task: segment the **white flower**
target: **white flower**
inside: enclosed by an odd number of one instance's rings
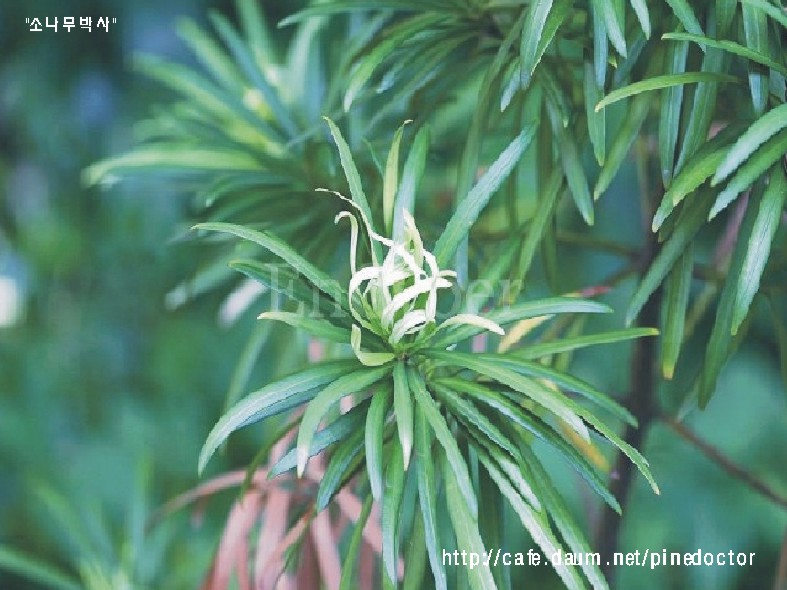
[[[473,324],[501,335],[505,333],[499,325],[492,321],[473,314],[460,314],[450,317],[437,327],[436,320],[438,291],[453,287],[454,270],[440,270],[434,255],[425,249],[419,232],[412,217],[407,211],[403,211],[404,229],[401,239],[394,240],[382,236],[373,231],[362,211],[351,201],[338,193],[334,193],[354,207],[359,213],[369,237],[372,255],[372,265],[357,268],[358,221],[350,211],[344,211],[338,214],[335,221],[346,218],[351,222],[350,262],[352,273],[348,289],[351,313],[357,323],[352,328],[351,344],[356,355],[363,364],[370,366],[380,365],[423,344],[437,331],[456,324]],[[376,334],[390,345],[392,352],[374,353],[361,350],[362,328]],[[381,262],[375,255],[374,241],[389,249]]]

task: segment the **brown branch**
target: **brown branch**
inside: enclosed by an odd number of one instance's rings
[[[719,466],[731,476],[740,481],[770,501],[787,510],[787,497],[782,496],[765,483],[732,461],[717,449],[699,437],[683,424],[670,416],[661,416],[662,420],[675,432],[685,440],[700,451],[708,458]]]

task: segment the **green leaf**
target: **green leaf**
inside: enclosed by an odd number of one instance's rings
[[[23,577],[34,583],[41,584],[53,590],[81,590],[82,586],[75,580],[48,564],[37,559],[24,554],[12,548],[0,545],[0,568]]]
[[[728,35],[728,32],[735,16],[738,0],[716,0],[715,4],[717,24],[717,37],[724,37]]]
[[[590,2],[590,12],[592,25],[593,53],[593,60],[596,84],[597,88],[603,93],[605,84],[608,56],[608,36],[606,27],[599,2]]]
[[[479,450],[479,459],[519,518],[522,524],[545,555],[552,557],[561,546],[554,534],[544,514],[534,510],[525,502],[519,493],[486,453]],[[566,565],[561,560],[552,564],[556,571],[568,589],[583,589],[584,587],[574,568]]]
[[[354,526],[354,530],[346,551],[346,555],[341,568],[341,577],[339,590],[352,590],[356,587],[357,581],[357,576],[355,570],[355,565],[361,552],[363,537],[363,531],[367,522],[373,506],[373,500],[372,496],[368,496],[365,500],[359,517]]]
[[[427,560],[427,555],[424,524],[422,519],[416,517],[413,525],[413,529],[408,541],[408,545],[406,554],[404,558],[406,564],[402,586],[403,590],[420,590],[423,586]]]
[[[761,147],[739,168],[737,173],[728,183],[724,190],[719,193],[709,214],[710,220],[714,217],[738,196],[742,192],[748,188],[773,165],[782,159],[787,150],[787,127],[770,139]]]
[[[713,178],[712,185],[716,185],[726,179],[763,144],[787,126],[787,104],[782,104],[758,118],[739,138],[730,149],[724,160],[719,166]]]
[[[405,123],[397,129],[387,158],[384,176],[383,197],[384,228],[387,235],[392,235],[394,208],[394,200],[398,184],[399,160],[399,149],[405,125],[411,121],[405,121]]]
[[[644,0],[630,0],[630,3],[640,23],[643,32],[648,40],[651,34],[651,26],[649,13],[646,1]]]
[[[220,14],[212,13],[211,19],[215,28],[233,55],[234,61],[241,69],[248,79],[261,94],[265,102],[271,110],[277,123],[283,126],[290,138],[297,136],[299,131],[289,112],[283,105],[277,92],[264,76],[248,46],[243,41],[227,19]]]
[[[630,328],[626,329],[570,338],[565,338],[549,342],[525,346],[514,353],[517,358],[530,360],[596,345],[614,343],[647,336],[656,336],[660,333],[654,328]]]
[[[547,108],[560,159],[572,197],[578,210],[587,224],[592,226],[594,221],[593,202],[587,180],[579,155],[577,146],[572,136],[562,125],[558,118],[557,109],[547,100]]]
[[[556,167],[551,174],[544,190],[540,196],[538,205],[519,253],[519,261],[515,271],[512,276],[512,284],[517,285],[524,283],[533,261],[538,245],[542,242],[544,233],[557,206],[563,183],[563,176]]]
[[[357,206],[370,228],[375,231],[374,221],[371,212],[366,196],[364,192],[361,180],[350,149],[341,132],[334,122],[327,117],[323,117],[330,129],[331,134],[338,149],[340,156],[340,161],[349,185],[352,200]],[[382,258],[381,253],[380,244],[376,241],[372,239],[372,247],[378,260]]]
[[[414,444],[416,455],[415,465],[418,487],[419,502],[424,526],[427,552],[434,577],[436,590],[447,590],[446,574],[441,553],[444,546],[440,541],[437,514],[437,480],[435,474],[431,448],[432,442],[432,430],[426,415],[420,405],[416,404],[414,413],[415,421],[415,439]]]
[[[414,215],[415,203],[415,194],[424,172],[430,140],[430,127],[425,124],[420,128],[415,137],[404,166],[401,182],[397,193],[393,216],[393,231],[392,236],[396,239],[400,239],[404,228],[403,212],[407,211]]]
[[[309,451],[309,457],[315,456],[330,446],[343,440],[363,427],[367,412],[370,408],[370,400],[365,400],[346,413],[341,415],[328,425],[316,433]],[[268,477],[273,478],[296,467],[296,449],[291,449],[274,464],[270,469]]]
[[[525,319],[546,315],[566,313],[611,313],[612,309],[606,305],[592,300],[570,297],[555,297],[514,304],[496,309],[486,314],[486,318],[502,326]],[[482,332],[485,329],[472,325],[461,325],[446,331],[446,335],[430,342],[431,347],[440,348],[455,344]]]
[[[661,348],[662,364],[662,371],[664,378],[669,380],[673,378],[683,339],[686,312],[688,304],[694,263],[693,243],[690,242],[674,267],[666,278],[662,303],[663,307],[662,316],[663,320]]]
[[[704,183],[714,172],[728,151],[730,142],[739,135],[743,125],[734,121],[699,149],[674,179],[669,189],[665,194],[652,222],[652,228],[654,232],[659,230],[664,222],[680,202]]]
[[[394,408],[404,464],[403,464],[405,471],[408,466],[413,443],[413,404],[410,391],[408,385],[404,362],[399,360],[394,366],[393,372],[394,394]]]
[[[753,53],[762,55],[768,62],[767,53],[769,49],[768,36],[768,21],[764,12],[750,5],[744,4],[742,6],[744,33],[747,47],[750,47]],[[763,113],[767,105],[768,100],[769,80],[768,72],[750,65],[749,70],[749,83],[753,106],[755,114],[759,115]],[[781,73],[785,75],[782,67]],[[771,66],[766,64],[766,68]]]
[[[435,390],[440,400],[450,408],[452,414],[458,419],[476,429],[479,436],[508,453],[510,457],[516,459],[519,455],[516,445],[493,423],[485,416],[469,401],[462,398],[454,391],[449,388],[437,386]]]
[[[704,36],[704,32],[691,7],[686,0],[666,0],[673,12],[685,29],[687,31],[696,35]]]
[[[685,251],[688,245],[704,222],[709,209],[708,200],[704,195],[700,195],[687,204],[672,234],[664,244],[641,281],[633,296],[626,315],[626,324],[630,325],[653,293],[662,283],[664,279],[676,261]]]
[[[735,335],[746,317],[755,294],[758,290],[763,271],[768,260],[774,236],[782,218],[782,212],[787,194],[787,180],[780,164],[776,164],[772,169],[769,177],[770,181],[759,205],[740,274],[737,277],[737,289],[733,307],[731,334]]]
[[[682,84],[665,89],[662,93],[659,129],[659,150],[662,180],[666,188],[670,188],[675,162],[675,150],[680,129],[680,120],[684,89]],[[682,75],[685,71],[688,48],[688,42],[676,42],[667,46],[666,67],[669,75]]]
[[[430,29],[446,18],[443,14],[423,13],[407,19],[390,28],[386,33],[385,38],[378,42],[370,52],[362,58],[350,76],[344,98],[343,104],[344,110],[348,111],[362,89],[383,61],[387,59],[396,49],[421,31]]]
[[[139,169],[166,171],[201,171],[205,170],[216,171],[258,171],[264,168],[254,157],[243,151],[202,147],[198,148],[188,144],[159,144],[155,146],[141,147],[123,155],[103,160],[89,166],[83,172],[83,182],[89,187],[111,179],[118,174]]]
[[[663,40],[685,41],[689,41],[720,49],[739,56],[756,63],[775,70],[787,76],[787,68],[781,64],[772,59],[766,54],[751,48],[729,40],[717,40],[702,36],[694,35],[686,33],[667,33],[662,36]]]
[[[464,496],[461,482],[450,459],[443,453],[441,464],[441,468],[445,481],[448,510],[460,552],[466,551],[481,556],[486,555],[486,549],[479,533],[476,512],[473,506],[468,505],[466,496]],[[496,590],[496,585],[488,564],[482,559],[480,564],[473,568],[468,568],[467,573],[472,590]]]
[[[438,441],[443,448],[453,471],[456,475],[458,485],[465,502],[473,518],[477,518],[478,508],[473,486],[465,460],[451,432],[436,403],[432,398],[421,375],[414,368],[407,368],[407,375],[410,389],[413,393],[417,406],[428,422]]]
[[[605,111],[595,111],[595,105],[602,99],[603,91],[603,87],[599,87],[596,83],[593,67],[590,62],[585,62],[584,67],[584,83],[585,111],[588,124],[589,137],[593,147],[595,158],[599,165],[603,165],[606,153],[606,120]]]
[[[713,117],[716,110],[716,103],[718,88],[718,82],[713,80],[700,81],[694,93],[691,113],[685,131],[677,164],[675,169],[675,173],[679,172],[688,159],[707,141],[708,134]],[[707,73],[718,73],[723,70],[725,53],[715,48],[709,48],[703,59],[701,70]]]
[[[241,76],[234,63],[214,40],[192,21],[187,19],[179,21],[176,28],[179,36],[187,43],[200,62],[213,76],[217,81],[230,91],[236,91],[243,87]]]
[[[542,384],[532,379],[523,376],[485,357],[478,355],[466,355],[452,359],[450,353],[446,355],[430,349],[424,352],[432,358],[439,360],[446,365],[468,369],[490,378],[526,396],[565,422],[584,440],[590,439],[587,429],[577,413],[579,407],[575,402],[563,394],[547,388]]]
[[[521,82],[523,87],[527,85],[542,55],[538,50],[546,22],[553,4],[553,0],[534,0],[529,7],[521,38],[520,51],[520,60]]]
[[[609,0],[591,0],[593,7],[602,17],[608,38],[617,51],[621,56],[625,57],[627,53],[625,38],[615,10],[614,3]]]
[[[229,436],[233,432],[244,426],[286,411],[303,403],[316,395],[315,389],[340,377],[358,366],[356,361],[341,360],[322,363],[274,382],[259,390],[250,394],[233,407],[230,411],[224,414],[211,431],[204,444],[199,457],[199,473],[203,471],[208,461],[215,451]]]
[[[751,6],[757,8],[762,11],[778,23],[787,29],[787,13],[782,9],[766,0],[741,0],[741,4]]]
[[[315,510],[320,512],[326,509],[335,495],[359,467],[362,460],[361,454],[364,446],[364,435],[363,430],[359,428],[347,438],[338,444],[336,449],[332,454],[328,465],[322,477],[315,499]]]
[[[591,554],[591,550],[583,532],[576,522],[560,493],[553,484],[549,475],[530,449],[525,449],[524,457],[532,474],[532,479],[546,505],[548,511],[563,538],[574,555],[582,555],[587,556]],[[608,585],[599,567],[593,559],[582,559],[580,566],[594,590],[609,590]]]
[[[348,330],[336,326],[328,321],[296,313],[279,311],[268,311],[259,315],[257,319],[262,319],[280,321],[314,336],[322,339],[345,344],[350,342],[350,334]]]
[[[655,76],[612,91],[599,102],[594,109],[598,111],[622,99],[650,91],[680,86],[690,83],[711,82],[739,82],[738,78],[731,75],[713,72],[701,72],[688,72]]]
[[[229,262],[229,267],[264,285],[270,289],[306,306],[306,309],[330,318],[332,322],[348,327],[350,315],[341,308],[338,302],[329,299],[321,292],[304,282],[299,274],[290,268],[279,263],[265,263],[254,260],[235,260]]]
[[[382,554],[385,571],[389,579],[396,585],[398,578],[397,571],[399,548],[399,515],[404,489],[404,475],[402,450],[398,441],[394,439],[391,444],[390,459],[387,466],[385,478],[385,488],[382,498],[382,514],[381,518],[382,540]]]
[[[391,390],[386,387],[374,393],[370,407],[366,417],[365,434],[366,464],[372,495],[377,502],[381,502],[383,487],[383,443],[386,418],[391,405]]]
[[[379,367],[361,370],[341,376],[319,392],[307,407],[300,424],[297,442],[297,470],[299,478],[303,475],[309,456],[312,440],[320,422],[330,408],[342,398],[348,395],[361,392],[372,385],[390,372],[390,367]]]
[[[349,308],[345,291],[336,280],[332,278],[309,262],[294,250],[290,245],[271,233],[264,231],[256,231],[240,225],[222,222],[208,222],[195,225],[194,229],[228,233],[249,241],[256,243],[283,260],[295,270],[302,275],[317,288],[346,309]]]
[[[599,175],[594,191],[594,199],[598,199],[607,189],[616,175],[629,151],[632,144],[638,135],[648,113],[652,96],[648,93],[638,95],[634,98],[628,113],[618,133],[611,146],[607,157]]]
[[[732,349],[732,318],[734,305],[738,289],[738,281],[733,278],[740,275],[750,238],[752,234],[759,201],[762,195],[764,182],[760,181],[753,188],[741,223],[739,227],[736,243],[728,269],[727,276],[732,278],[725,282],[721,291],[714,323],[707,343],[704,361],[698,384],[698,403],[700,408],[704,408],[713,395],[720,372]]]
[[[471,227],[491,197],[507,177],[530,143],[537,128],[537,124],[529,124],[522,131],[509,145],[489,168],[478,182],[460,203],[437,242],[434,251],[439,266],[444,267],[448,265],[462,239],[468,234]]]
[[[555,431],[551,426],[525,412],[520,404],[515,403],[499,392],[478,383],[464,379],[454,378],[440,378],[438,382],[472,397],[479,403],[485,405],[497,413],[504,419],[523,428],[529,433],[553,448],[563,457],[604,501],[617,512],[620,513],[620,507],[616,499],[610,492],[596,470],[580,452],[566,440],[563,434]]]

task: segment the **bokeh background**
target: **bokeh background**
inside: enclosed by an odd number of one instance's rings
[[[121,0],[4,1],[0,5],[0,545],[48,564],[75,580],[106,580],[106,588],[197,588],[207,569],[233,495],[227,492],[199,513],[181,512],[146,530],[151,512],[164,501],[198,484],[196,458],[203,439],[219,415],[235,364],[253,323],[222,324],[218,312],[228,292],[218,289],[177,308],[167,304],[167,294],[200,266],[199,248],[181,237],[189,223],[190,201],[163,183],[86,189],[79,176],[87,164],[132,147],[133,124],[170,95],[133,72],[132,55],[146,53],[193,63],[176,32],[176,22],[185,16],[204,23],[210,9],[234,16],[232,2]],[[645,485],[637,485],[626,513],[622,550],[735,551],[756,552],[754,567],[621,569],[619,588],[760,589],[772,587],[787,522],[787,512],[722,471],[663,425],[652,428],[644,451],[664,492],[654,498]],[[688,418],[687,423],[699,436],[787,497],[787,402],[771,330],[757,328],[724,373],[717,396],[707,411]],[[628,195],[637,188],[635,173],[623,174],[600,206],[596,231],[613,233],[623,242],[635,240],[638,212]],[[607,390],[622,391],[627,380],[626,346],[577,355],[575,371]],[[236,437],[211,472],[246,465],[263,435],[259,427]],[[562,260],[578,279],[614,272],[615,259],[564,251]],[[116,17],[108,32],[62,29],[62,16]],[[592,526],[596,513],[567,470],[562,478],[582,522]],[[0,589],[23,590],[51,587],[26,579],[0,566]],[[265,0],[261,3],[273,24],[303,3]],[[30,32],[25,18],[61,18],[59,31]],[[606,298],[619,308],[625,307],[633,285],[626,284]],[[257,385],[276,370],[262,358],[250,380]]]

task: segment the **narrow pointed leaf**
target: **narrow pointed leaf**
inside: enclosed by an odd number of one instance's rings
[[[593,202],[588,185],[588,181],[581,163],[577,146],[571,134],[562,126],[555,108],[551,103],[547,102],[547,107],[553,132],[557,145],[561,163],[574,202],[585,223],[592,226],[594,219]]]
[[[648,78],[614,90],[604,97],[594,108],[598,111],[622,99],[646,92],[679,86],[691,83],[710,82],[739,82],[738,78],[732,75],[713,72],[689,72],[661,75]]]
[[[435,474],[431,447],[432,443],[432,430],[428,420],[420,405],[416,405],[414,413],[415,425],[415,439],[414,444],[416,455],[415,467],[416,471],[421,516],[424,526],[426,547],[432,572],[434,577],[436,590],[447,590],[446,574],[442,560],[441,552],[444,547],[439,538],[439,528],[437,518],[437,480]]]
[[[382,509],[381,526],[383,538],[382,556],[386,574],[395,586],[398,580],[397,567],[398,563],[399,525],[400,510],[404,489],[404,475],[402,449],[398,442],[394,439],[391,446],[390,459],[386,469],[384,493],[382,499]]]
[[[744,132],[730,149],[724,160],[719,166],[713,178],[713,185],[717,185],[731,175],[744,162],[768,140],[787,126],[787,104],[782,104],[760,117]]]
[[[448,510],[460,551],[468,551],[482,556],[486,554],[486,549],[479,533],[476,514],[466,502],[466,497],[463,496],[461,484],[450,460],[443,455],[441,463],[441,468],[445,481]],[[480,565],[466,571],[472,590],[496,590],[496,585],[488,564],[482,560]]]
[[[348,437],[339,443],[331,455],[330,461],[322,477],[315,499],[315,508],[318,513],[325,510],[339,490],[346,485],[350,477],[360,468],[362,461],[362,453],[364,445],[364,437],[363,430],[359,428]]]
[[[374,393],[366,418],[365,431],[366,464],[372,495],[377,502],[381,502],[383,487],[383,441],[386,417],[391,405],[391,392],[388,387]]]
[[[437,242],[434,251],[439,266],[444,267],[448,265],[460,242],[467,236],[471,227],[492,196],[508,176],[532,140],[536,129],[536,124],[530,124],[516,137],[489,168],[478,182],[460,203]]]
[[[404,224],[403,212],[406,211],[414,215],[415,211],[415,195],[424,172],[430,139],[430,129],[428,125],[423,125],[417,133],[405,162],[401,180],[396,196],[396,200],[393,215],[393,239],[400,239],[402,235]]]
[[[395,133],[386,163],[384,176],[383,199],[384,228],[387,235],[392,235],[394,208],[394,201],[399,180],[398,176],[399,172],[399,149],[404,129],[404,123]]]
[[[662,92],[659,128],[659,151],[662,179],[665,187],[670,188],[675,162],[675,152],[680,126],[681,111],[684,91],[683,85],[678,85],[666,89]],[[682,75],[685,71],[688,48],[688,42],[678,42],[668,45],[665,62],[669,75]]]
[[[647,5],[646,0],[630,0],[630,4],[634,10],[645,37],[649,39],[651,34],[651,28],[650,17]]]
[[[321,291],[342,305],[342,307],[347,308],[346,296],[343,289],[336,280],[332,278],[309,262],[299,254],[288,244],[276,236],[266,231],[256,231],[243,226],[222,222],[210,222],[194,225],[195,229],[228,233],[247,240],[256,243],[283,260]]]
[[[688,41],[706,45],[710,47],[717,48],[739,56],[758,64],[775,70],[784,75],[787,75],[787,67],[770,58],[767,54],[763,53],[752,48],[753,46],[745,46],[735,42],[727,40],[717,40],[702,36],[695,35],[687,33],[667,33],[662,36],[662,40]]]
[[[653,293],[661,284],[679,257],[684,253],[686,248],[705,220],[709,207],[707,198],[701,198],[694,202],[689,203],[672,234],[665,243],[645,274],[633,296],[626,315],[626,324],[630,325],[637,316],[644,305]]]
[[[747,189],[774,164],[780,161],[787,152],[787,128],[785,128],[759,148],[738,170],[734,177],[729,181],[723,191],[719,193],[708,217],[712,218],[725,208],[740,194]]]
[[[748,5],[756,8],[762,11],[782,26],[787,28],[787,12],[766,0],[741,0],[741,5]]]
[[[663,322],[661,347],[662,367],[662,373],[667,380],[672,379],[682,344],[694,262],[693,249],[693,244],[689,243],[685,251],[667,277],[664,289],[662,318]]]
[[[363,215],[373,231],[376,231],[368,201],[364,192],[361,180],[350,149],[341,132],[334,122],[328,118],[324,117],[339,152],[341,164],[349,186],[352,200],[357,206]],[[377,241],[372,241],[372,245],[378,260],[382,258],[380,250],[380,245]]]
[[[303,371],[286,377],[250,394],[239,402],[218,421],[208,436],[200,453],[199,462],[199,470],[201,473],[214,452],[228,437],[231,433],[244,426],[291,409],[316,395],[315,389],[340,377],[358,366],[355,361],[342,360],[319,364]]]
[[[379,380],[391,370],[387,367],[379,367],[354,372],[340,377],[323,389],[309,404],[303,416],[299,429],[297,443],[297,467],[298,475],[302,477],[308,458],[312,440],[320,422],[331,407],[342,398],[353,393],[359,393]]]
[[[307,316],[296,313],[277,311],[268,311],[259,315],[258,319],[274,320],[282,322],[318,338],[340,343],[350,343],[350,332],[345,329],[336,326],[325,320]]]
[[[409,386],[414,396],[416,404],[428,422],[438,441],[444,450],[453,471],[456,475],[458,486],[471,515],[475,518],[478,512],[477,500],[467,466],[466,462],[451,432],[436,403],[432,398],[420,374],[414,369],[408,368],[407,373]]]
[[[0,569],[12,572],[32,582],[43,585],[52,590],[80,590],[83,586],[75,580],[46,563],[38,559],[24,554],[10,547],[0,545]]]
[[[769,50],[768,37],[768,22],[766,14],[761,10],[750,5],[744,4],[742,6],[744,33],[747,46],[754,52],[763,55],[767,60],[767,54]],[[759,115],[763,113],[767,105],[769,85],[769,79],[768,72],[762,68],[755,67],[750,64],[749,73],[749,83],[753,106],[755,114]]]
[[[393,371],[394,393],[394,408],[404,464],[403,465],[405,470],[408,466],[413,443],[413,404],[410,390],[408,386],[404,363],[403,361],[398,361],[394,367]]]
[[[619,54],[624,57],[627,55],[626,43],[622,28],[617,16],[613,1],[607,0],[591,0],[594,7],[602,17],[608,38]]]
[[[704,35],[702,28],[687,0],[666,0],[673,12],[687,32],[697,35]]]
[[[363,539],[363,531],[367,522],[373,506],[373,498],[369,495],[364,503],[359,517],[354,526],[353,534],[347,547],[346,556],[342,564],[342,573],[340,583],[339,590],[354,590],[357,583],[357,575],[355,571],[356,563],[361,552],[361,546]]]
[[[778,164],[771,169],[770,181],[759,205],[751,235],[749,239],[741,273],[737,277],[738,284],[733,309],[731,332],[734,336],[746,317],[755,294],[758,291],[762,274],[769,257],[774,235],[782,219],[783,208],[787,197],[787,180],[780,164]]]
[[[520,53],[521,83],[523,87],[528,84],[541,56],[538,51],[544,27],[553,4],[553,0],[535,0],[530,5],[521,38]]]
[[[585,61],[584,70],[584,79],[585,111],[588,124],[588,129],[589,135],[593,148],[594,154],[599,165],[603,165],[606,154],[606,113],[604,110],[596,111],[595,106],[602,99],[603,89],[597,85],[592,64]]]
[[[648,93],[638,95],[634,98],[627,116],[611,146],[594,189],[594,199],[598,199],[607,189],[622,165],[648,114],[652,96]]]
[[[526,360],[530,360],[561,353],[586,347],[619,342],[642,337],[656,336],[660,333],[654,328],[630,328],[626,329],[562,339],[523,347],[515,352],[515,356]]]
[[[309,451],[310,458],[317,455],[330,446],[343,440],[363,427],[367,413],[371,404],[366,400],[340,416],[330,424],[316,433]],[[274,464],[270,469],[268,477],[273,478],[296,467],[296,449],[291,449]]]

